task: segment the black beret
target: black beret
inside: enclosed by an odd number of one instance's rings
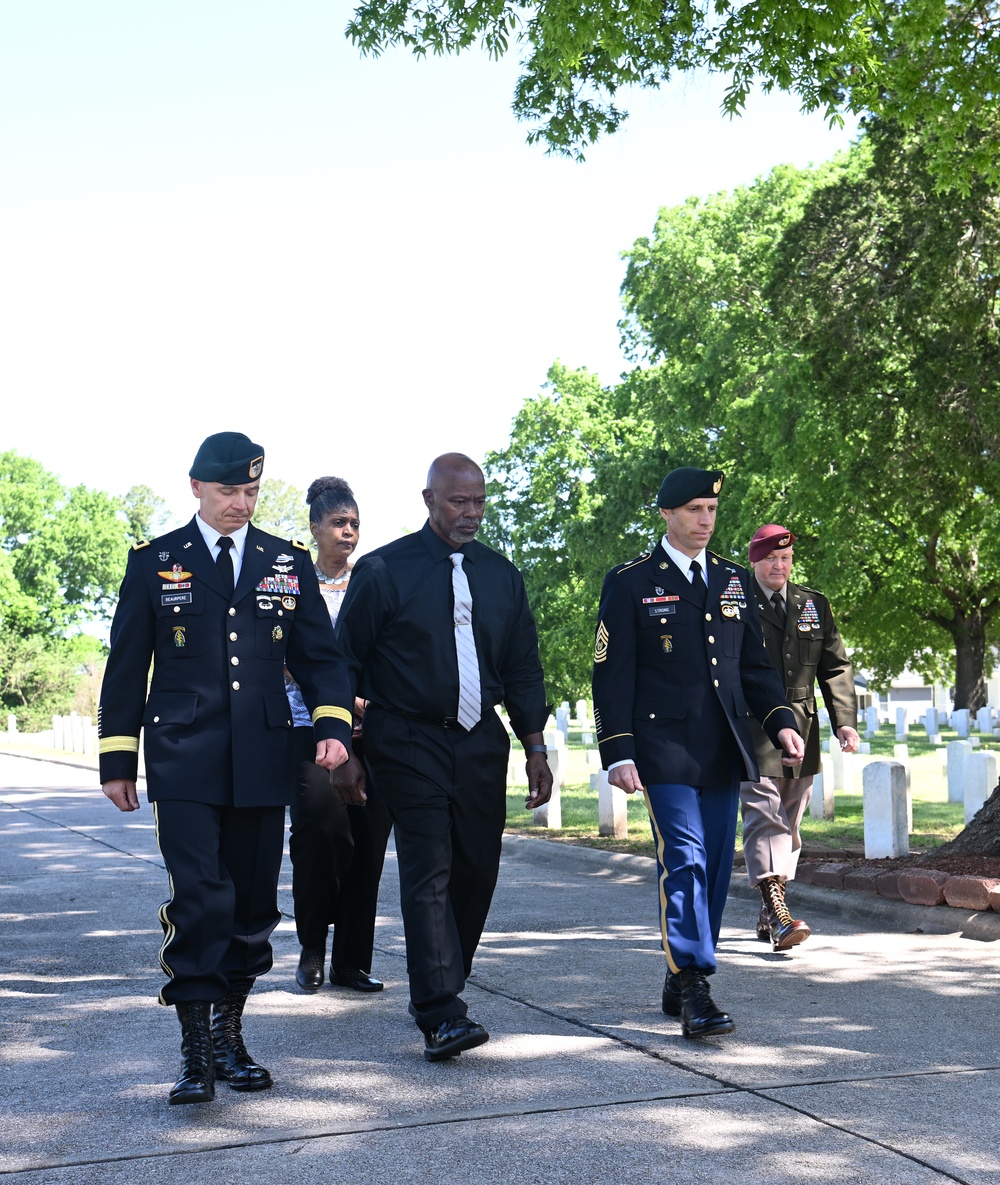
[[[231,432],[221,432],[210,436],[201,444],[188,475],[197,480],[230,485],[248,484],[261,476],[264,458],[264,449],[241,433]]]
[[[702,469],[694,467],[682,467],[672,471],[664,478],[658,493],[657,504],[660,508],[668,509],[682,506],[695,499],[716,497],[720,493],[724,480],[724,471]]]

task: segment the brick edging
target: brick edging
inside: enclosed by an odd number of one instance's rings
[[[868,865],[856,866],[848,862],[829,861],[818,863],[804,863],[799,866],[795,883],[866,893],[916,906],[933,907],[944,905],[957,909],[981,912],[992,911],[1000,913],[1000,879],[968,874],[951,874],[946,871],[916,866],[909,866],[897,869],[883,869]]]

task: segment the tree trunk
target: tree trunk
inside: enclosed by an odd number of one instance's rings
[[[967,855],[971,854],[1000,857],[1000,782],[992,794],[962,832],[953,840],[929,852],[922,860],[932,866],[935,859],[942,855]]]
[[[956,672],[954,704],[956,709],[968,708],[973,714],[986,704],[987,700],[984,671],[986,648],[986,625],[982,609],[977,606],[968,613],[956,612],[951,631],[956,650]]]

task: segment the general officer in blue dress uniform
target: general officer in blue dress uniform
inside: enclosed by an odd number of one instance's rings
[[[278,921],[277,882],[282,857],[284,813],[293,793],[292,726],[284,684],[284,665],[293,672],[313,716],[317,764],[331,770],[347,760],[352,723],[352,699],[346,672],[306,546],[263,533],[250,523],[258,495],[265,450],[240,433],[224,432],[208,437],[199,449],[189,476],[200,509],[189,524],[131,551],[111,632],[111,647],[102,689],[99,722],[100,775],[104,792],[122,812],[139,809],[136,787],[140,729],[144,734],[147,792],[154,811],[158,842],[170,879],[170,897],[159,912],[165,935],[159,959],[168,977],[159,1001],[176,1007],[182,1030],[182,1071],[168,1098],[172,1104],[211,1101],[216,1076],[237,1090],[254,1091],[272,1086],[271,1074],[248,1055],[241,1032],[243,1007],[254,981],[271,967],[270,935]]]
[[[715,952],[732,869],[740,781],[758,768],[747,718],[752,710],[771,740],[793,761],[801,760],[804,748],[780,681],[765,652],[748,570],[708,551],[725,474],[686,466],[666,475],[657,499],[668,533],[654,550],[612,570],[604,581],[596,638],[593,685],[595,719],[602,758],[611,783],[630,793],[643,790],[656,843],[661,933],[668,969],[661,1000],[664,1012],[681,1018],[684,1036],[692,1037],[732,1031],[734,1021],[714,1005],[706,980],[716,969]]]

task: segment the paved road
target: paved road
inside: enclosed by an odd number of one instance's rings
[[[904,909],[879,922],[845,916],[843,894],[828,915],[812,900],[813,938],[791,956],[775,955],[753,938],[751,900],[731,899],[713,991],[739,1025],[732,1037],[691,1043],[658,1009],[664,964],[655,927],[651,863],[529,839],[508,843],[495,906],[468,993],[471,1011],[494,1035],[488,1046],[437,1066],[422,1061],[420,1037],[408,1017],[394,861],[390,853],[382,890],[375,967],[388,989],[374,997],[330,988],[306,997],[293,984],[298,948],[290,919],[275,932],[275,967],[250,998],[247,1024],[252,1052],[276,1074],[274,1091],[241,1097],[223,1086],[214,1105],[169,1108],[164,1099],[176,1072],[179,1030],[173,1012],[157,1005],[159,928],[155,912],[166,891],[149,809],[121,816],[99,795],[87,770],[0,755],[0,1176],[22,1185],[291,1182],[435,1183],[634,1182],[794,1185],[812,1182],[1000,1183],[999,944],[947,934],[905,933],[914,915]],[[282,906],[291,913],[288,864],[282,877]]]

